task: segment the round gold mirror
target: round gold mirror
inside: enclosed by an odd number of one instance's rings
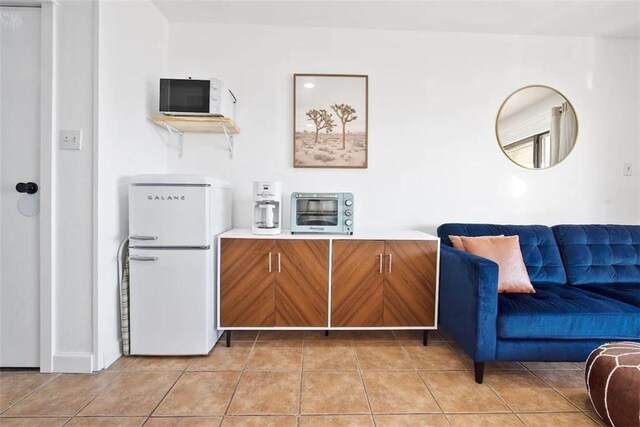
[[[501,149],[510,160],[522,167],[532,169],[543,169],[551,167],[561,162],[569,155],[576,143],[578,131],[578,122],[574,108],[564,95],[552,88],[540,85],[535,85],[522,88],[509,95],[500,108],[496,121],[496,135]]]

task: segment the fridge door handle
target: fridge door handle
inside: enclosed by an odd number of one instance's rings
[[[128,238],[131,240],[139,240],[146,241],[157,240],[158,238],[157,236],[143,235],[132,235]]]
[[[128,258],[132,261],[157,261],[158,259],[158,257],[152,256],[142,256],[132,255]]]

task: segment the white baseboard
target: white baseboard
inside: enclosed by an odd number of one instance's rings
[[[105,369],[109,367],[115,361],[122,356],[121,348],[119,344],[116,347],[111,349],[111,351],[103,353],[103,366],[99,368],[101,369]]]
[[[94,370],[92,369],[93,361],[93,353],[77,352],[63,352],[61,353],[57,353],[53,355],[52,371],[58,373],[90,373]]]

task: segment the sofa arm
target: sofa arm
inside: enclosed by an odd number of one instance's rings
[[[496,348],[497,309],[498,293],[498,265],[493,261],[443,245],[441,247],[439,298],[439,321],[442,326],[467,353],[477,362],[491,361],[495,360]]]

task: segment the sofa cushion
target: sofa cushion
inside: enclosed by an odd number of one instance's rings
[[[553,234],[549,227],[538,225],[506,225],[449,223],[439,226],[437,232],[443,244],[451,246],[448,236],[452,235],[478,237],[477,236],[519,235],[520,247],[529,277],[535,288],[537,283],[547,283],[566,284],[565,272]]]
[[[630,284],[620,284],[604,285],[600,284],[596,285],[582,285],[580,288],[596,294],[605,296],[612,299],[634,306],[640,309],[640,284],[636,283]]]
[[[637,339],[640,335],[640,310],[628,304],[572,286],[560,286],[556,284],[538,284],[535,294],[498,294],[498,305],[497,336],[504,339]]]
[[[557,225],[552,228],[559,247],[568,277],[568,282],[573,285],[596,284],[633,283],[640,283],[640,226],[612,225]]]

